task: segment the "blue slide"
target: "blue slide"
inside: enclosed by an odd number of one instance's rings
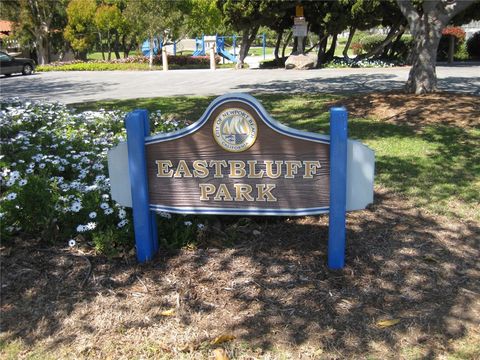
[[[224,37],[217,37],[216,46],[217,44],[217,52],[218,54],[226,59],[236,63],[237,61],[237,57],[225,50],[224,45],[225,45],[225,41]]]

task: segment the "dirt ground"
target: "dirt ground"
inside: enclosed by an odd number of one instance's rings
[[[94,254],[86,249],[49,247],[37,241],[17,243],[1,249],[1,342],[19,345],[15,357],[116,359],[123,358],[222,359],[218,349],[223,349],[230,359],[432,359],[437,358],[480,359],[480,224],[432,214],[387,189],[376,187],[375,203],[366,210],[347,214],[347,266],[342,271],[330,271],[326,266],[328,217],[268,218],[231,219],[222,224],[222,231],[210,230],[199,248],[184,249],[175,253],[161,253],[152,263],[137,265],[133,254],[113,260]],[[380,95],[371,94],[351,99],[364,105],[363,114],[394,121],[417,106],[424,122],[434,121],[434,113],[423,109],[426,98],[411,99],[399,94],[386,94],[382,103]],[[432,100],[456,110],[458,116],[442,117],[442,121],[458,122],[459,101],[480,117],[479,98],[455,95],[456,100],[435,98],[432,94]],[[469,123],[459,123],[463,126],[475,126]]]

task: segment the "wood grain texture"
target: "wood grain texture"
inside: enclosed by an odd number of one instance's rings
[[[146,148],[150,203],[157,205],[180,207],[241,208],[282,209],[324,207],[329,205],[329,145],[287,136],[272,129],[263,122],[254,109],[244,103],[232,101],[221,105],[214,111],[202,127],[193,133],[178,139],[148,144]],[[193,172],[192,164],[194,160],[240,160],[244,161],[257,160],[259,164],[266,160],[297,160],[320,161],[322,167],[317,172],[313,179],[303,179],[303,169],[299,169],[298,173],[294,179],[284,179],[285,169],[281,178],[273,179],[269,178],[253,179],[246,178],[232,179],[227,176],[228,168],[223,169],[224,178],[214,178],[212,168],[209,177],[203,178],[181,178],[157,177],[157,169],[156,160],[170,160],[176,166],[180,160],[185,160]],[[240,108],[249,112],[256,121],[258,129],[258,135],[255,143],[248,150],[238,153],[227,152],[218,145],[213,136],[213,123],[218,114],[229,108]],[[250,184],[254,189],[256,184],[275,184],[276,188],[271,193],[277,198],[277,202],[255,201],[234,201],[230,202],[213,200],[213,196],[207,201],[200,201],[200,189],[199,184],[212,183],[218,188],[219,184],[226,184],[234,196],[233,184]],[[265,165],[256,168],[265,170]]]

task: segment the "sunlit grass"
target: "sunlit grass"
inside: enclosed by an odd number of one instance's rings
[[[476,129],[466,129],[454,126],[438,125],[428,125],[418,129],[407,125],[387,123],[377,119],[363,118],[349,118],[349,137],[361,140],[376,152],[376,184],[391,189],[412,199],[419,205],[439,214],[479,220],[480,214],[478,207],[480,200],[480,131]],[[259,94],[255,96],[275,119],[289,126],[302,130],[325,133],[329,131],[328,106],[333,101],[341,101],[342,96],[327,94]],[[145,108],[151,111],[160,110],[166,116],[172,116],[193,121],[198,119],[214,97],[163,97],[157,98],[105,101],[73,105],[81,110],[102,108],[128,111],[138,108]]]

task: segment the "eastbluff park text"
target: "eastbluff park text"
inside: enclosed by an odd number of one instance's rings
[[[280,178],[293,179],[301,177],[305,179],[314,179],[315,175],[319,177],[318,170],[322,167],[319,160],[306,160],[302,161],[296,160],[249,160],[245,161],[239,160],[195,160],[188,163],[184,160],[180,160],[174,165],[171,160],[156,160],[156,177],[161,178],[210,178],[221,179],[226,177],[230,179],[276,179]],[[200,201],[230,201],[241,202],[245,201],[254,202],[276,202],[277,198],[274,191],[277,185],[273,183],[257,183],[252,185],[245,183],[233,183],[229,184],[220,182],[219,184],[199,183]]]

